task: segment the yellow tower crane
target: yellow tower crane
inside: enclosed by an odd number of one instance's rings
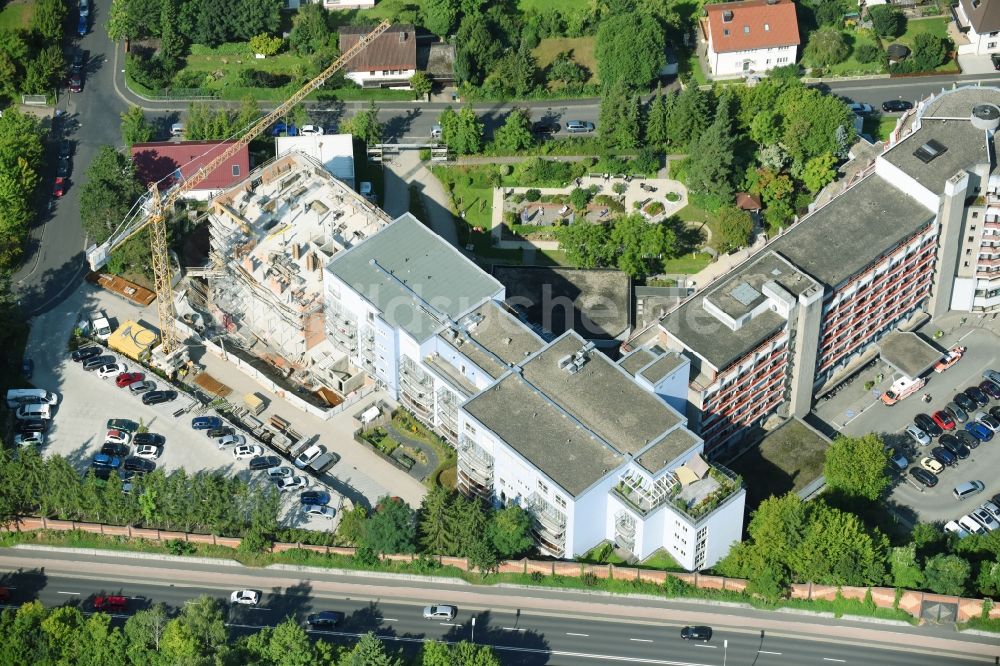
[[[156,183],[151,184],[147,198],[139,204],[138,214],[132,216],[102,244],[89,246],[86,253],[91,270],[97,270],[107,263],[108,256],[126,241],[147,227],[151,230],[151,251],[158,316],[162,343],[159,354],[163,360],[175,357],[179,347],[174,323],[176,312],[172,296],[172,271],[169,260],[165,219],[175,202],[202,182],[219,167],[227,162],[276,121],[283,117],[309,94],[324,84],[327,79],[342,68],[391,26],[389,21],[383,21],[364,36],[321,73],[306,84],[279,106],[256,122],[214,159],[182,182],[161,194]]]

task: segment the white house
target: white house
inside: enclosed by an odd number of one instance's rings
[[[292,151],[301,152],[319,161],[330,174],[354,188],[356,184],[352,134],[325,134],[324,135],[294,136],[285,136],[277,137],[276,144],[276,157],[280,157]]]
[[[957,50],[959,55],[984,55],[996,53],[1000,53],[1000,0],[959,0],[958,4],[952,7],[953,16],[958,30],[967,41],[963,42],[961,38],[956,41]]]
[[[796,61],[797,49],[801,42],[798,30],[795,6],[793,0],[743,0],[743,1],[704,5],[707,17],[702,23],[708,45],[706,55],[712,76],[722,77],[764,72],[773,68],[791,64]]]
[[[417,63],[417,55],[415,29],[412,24],[399,24],[390,27],[347,64],[345,76],[362,87],[408,87],[410,79],[416,71]],[[371,26],[343,26],[339,33],[339,46],[341,53],[345,52],[357,43],[361,37],[371,30]]]

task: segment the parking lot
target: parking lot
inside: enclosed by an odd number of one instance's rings
[[[1000,339],[989,330],[975,328],[956,331],[937,342],[944,349],[959,343],[969,348],[964,357],[950,369],[942,373],[930,372],[926,386],[912,396],[891,407],[882,404],[877,397],[893,382],[892,370],[881,364],[863,372],[847,387],[831,399],[818,404],[815,411],[825,422],[847,435],[856,436],[872,432],[881,433],[887,444],[904,453],[913,467],[937,445],[936,437],[928,446],[918,446],[904,431],[918,413],[930,414],[943,408],[958,392],[982,382],[982,371],[988,368],[1000,370]],[[896,475],[897,481],[890,494],[889,501],[913,511],[912,519],[927,522],[944,522],[956,519],[974,509],[995,494],[1000,493],[1000,477],[995,470],[1000,469],[1000,434],[992,440],[981,444],[954,467],[946,467],[939,475],[939,483],[933,488],[924,487],[906,471]],[[980,479],[985,485],[985,491],[962,502],[957,501],[952,495],[952,489],[960,482]],[[865,381],[874,380],[880,372],[885,379],[870,390],[864,390]],[[929,404],[920,399],[925,392],[933,398]],[[998,400],[991,400],[985,411],[1000,404]]]

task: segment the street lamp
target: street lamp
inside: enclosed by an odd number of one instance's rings
[[[476,624],[476,618],[472,616],[471,621],[471,643],[475,643],[474,637],[474,633]]]

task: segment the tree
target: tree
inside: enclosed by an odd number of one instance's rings
[[[735,138],[730,128],[731,121],[726,113],[720,113],[710,127],[693,142],[688,160],[687,185],[694,192],[703,196],[710,195],[719,203],[731,200],[734,195],[734,182],[737,172],[735,152]]]
[[[980,593],[987,596],[994,597],[1000,594],[1000,559],[996,559],[992,561],[983,561],[980,566],[980,570],[977,579],[977,587]]]
[[[500,557],[507,559],[523,555],[533,547],[534,541],[531,535],[531,516],[519,506],[512,504],[494,513],[488,528],[488,533],[493,546]]]
[[[46,94],[52,92],[62,76],[65,69],[65,60],[61,48],[58,44],[50,44],[40,50],[27,64],[23,81],[21,87],[22,92],[29,94]]]
[[[380,143],[383,135],[384,127],[378,120],[378,108],[373,100],[370,100],[369,108],[356,114],[351,118],[340,122],[340,132],[352,134],[370,146]]]
[[[839,29],[831,26],[826,26],[818,29],[811,35],[803,54],[806,59],[814,65],[827,66],[843,62],[850,55],[850,48]]]
[[[459,154],[470,154],[480,152],[482,144],[483,125],[476,116],[471,107],[464,107],[457,113],[449,106],[440,114],[439,123],[442,128],[442,138],[449,148]]]
[[[669,143],[669,127],[670,115],[676,99],[676,93],[672,91],[665,94],[659,84],[656,93],[651,103],[647,116],[645,132],[647,144],[655,148],[661,149]]]
[[[802,173],[802,182],[811,193],[816,193],[828,184],[833,181],[837,173],[835,167],[837,160],[835,156],[829,153],[827,153],[814,157],[807,161]]]
[[[717,216],[720,225],[722,247],[719,249],[725,252],[743,247],[748,244],[753,227],[753,222],[749,213],[732,206],[725,206],[718,211]]]
[[[568,51],[564,51],[559,53],[549,66],[547,74],[548,81],[560,81],[569,86],[579,85],[585,83],[590,77],[590,72],[576,61],[572,56],[572,52]]]
[[[601,20],[596,39],[595,53],[601,82],[606,86],[620,82],[631,88],[645,88],[656,78],[665,61],[665,34],[655,19],[647,13],[635,11],[613,14]]]
[[[668,135],[672,146],[685,147],[694,142],[709,124],[709,101],[705,93],[698,86],[688,86],[677,96],[674,108],[668,119]]]
[[[449,554],[455,551],[454,518],[452,511],[452,494],[446,489],[440,486],[436,486],[424,496],[419,514],[418,525],[421,547],[426,552],[434,554]]]
[[[914,40],[911,62],[915,71],[930,71],[944,63],[947,57],[947,50],[944,40],[930,33],[919,33]]]
[[[292,20],[292,29],[289,36],[290,47],[298,53],[305,55],[309,55],[325,49],[334,35],[330,28],[329,19],[330,13],[321,4],[311,3],[301,5]]]
[[[501,662],[490,646],[473,644],[466,641],[461,641],[452,647],[454,663],[464,666],[501,666]]]
[[[144,195],[146,190],[138,180],[132,160],[109,146],[102,146],[87,171],[85,183],[81,191],[81,222],[91,241],[95,243],[101,243],[108,238],[128,214],[134,203]],[[127,264],[143,262],[148,263],[149,249],[147,232],[143,232],[125,244],[111,256],[117,256],[119,261]]]
[[[432,90],[433,84],[431,77],[426,73],[422,71],[416,71],[410,79],[409,83],[414,92],[416,99],[426,99]]]
[[[964,594],[966,589],[966,584],[970,574],[970,565],[965,559],[957,555],[950,555],[940,554],[927,559],[924,568],[924,575],[928,589],[940,594],[954,595],[958,596]]]
[[[894,587],[908,589],[921,589],[924,584],[924,578],[916,554],[916,545],[912,543],[903,546],[895,547],[890,550],[889,562],[891,583]]]
[[[160,653],[169,663],[191,663],[198,659],[214,655],[217,650],[226,643],[228,633],[219,604],[216,600],[203,595],[193,602],[184,605],[178,617],[168,622],[162,637]]]
[[[504,44],[494,36],[492,23],[485,14],[478,13],[467,13],[462,19],[455,39],[456,47],[454,69],[457,79],[479,86],[503,52]]]
[[[247,41],[256,35],[265,34],[272,34],[279,31],[281,19],[280,12],[285,3],[278,0],[239,0],[229,8],[228,24],[230,31],[230,36],[236,40]]]
[[[374,633],[369,632],[363,635],[347,655],[339,662],[340,666],[402,666],[400,661],[388,655],[382,642]]]
[[[536,87],[537,63],[531,51],[525,48],[509,49],[509,50],[496,60],[489,74],[483,84],[483,89],[493,96],[512,97],[522,97],[530,93]]]
[[[872,43],[866,42],[857,46],[854,50],[854,55],[857,60],[862,63],[869,63],[874,62],[880,58],[884,57],[884,52],[876,45]]]
[[[374,513],[367,522],[363,540],[363,544],[377,553],[411,553],[416,550],[415,517],[414,511],[404,502],[389,498],[384,496],[379,502]]]
[[[266,56],[271,56],[277,54],[280,50],[283,44],[283,39],[277,36],[273,37],[265,33],[253,36],[249,41],[249,46],[252,52],[256,54],[260,54]]]
[[[422,3],[423,19],[423,26],[435,34],[444,37],[451,33],[457,22],[461,7],[461,0],[426,0]]]
[[[61,0],[38,0],[34,4],[34,10],[31,16],[30,30],[38,36],[39,42],[55,45],[61,40],[64,22],[67,14],[66,4]]]
[[[599,224],[594,224],[584,219],[580,219],[567,226],[557,228],[555,233],[560,245],[560,249],[566,253],[566,257],[570,263],[580,268],[594,268],[608,265],[610,260],[609,234],[606,226]]]
[[[154,136],[154,129],[150,123],[146,120],[142,108],[137,106],[130,106],[129,110],[121,114],[121,123],[123,140],[127,148],[131,148],[133,144],[151,141]]]
[[[310,666],[316,662],[317,654],[313,644],[303,628],[294,618],[289,617],[275,627],[265,627],[248,638],[245,643],[247,649],[260,663],[279,664],[283,666]]]
[[[827,153],[837,155],[841,149],[841,143],[851,143],[854,133],[850,110],[839,99],[802,86],[793,86],[782,92],[775,104],[782,118],[781,142],[793,161],[793,173],[802,168],[809,159]]]
[[[152,663],[154,654],[159,652],[161,644],[169,618],[164,604],[158,603],[147,609],[140,610],[129,617],[124,626],[124,634],[127,640],[127,650],[130,661],[134,664]]]
[[[365,535],[367,528],[368,513],[364,506],[356,505],[354,508],[341,514],[341,520],[337,530],[337,536],[348,544],[355,545],[360,545],[364,543]]]
[[[525,110],[514,108],[507,116],[502,126],[494,132],[494,143],[500,150],[512,152],[522,150],[531,146],[536,142],[531,130],[531,122],[528,114]]]
[[[420,666],[453,666],[453,660],[451,650],[447,644],[434,640],[424,641],[421,650]]]
[[[106,25],[107,31],[111,40],[118,41],[138,36],[139,26],[133,15],[130,11],[130,0],[112,0],[109,12],[108,21]]]
[[[868,14],[872,21],[873,28],[876,34],[881,37],[889,37],[893,38],[901,36],[906,30],[907,20],[903,12],[888,5],[878,5],[868,8]]]
[[[891,483],[887,470],[888,454],[885,448],[885,443],[879,435],[872,433],[857,437],[838,436],[828,448],[825,455],[824,472],[826,482],[829,487],[849,495],[863,498],[873,501],[878,499]]]

